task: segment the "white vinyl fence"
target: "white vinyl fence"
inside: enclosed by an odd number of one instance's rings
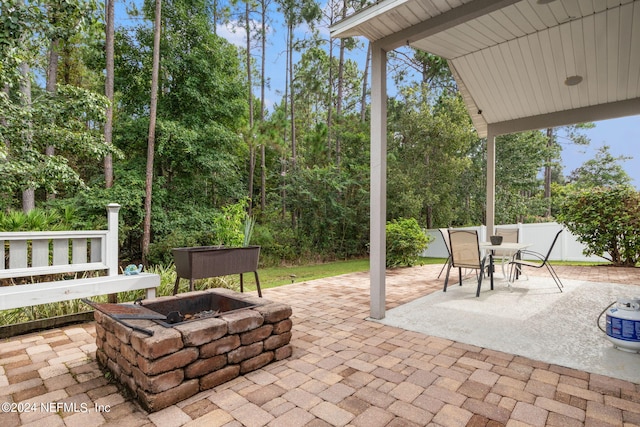
[[[497,228],[519,228],[519,241],[525,243],[530,243],[531,245],[528,249],[546,255],[556,233],[563,227],[560,224],[553,222],[547,223],[496,225]],[[583,253],[584,245],[578,242],[575,236],[565,229],[558,239],[550,257],[551,260],[572,261],[589,261],[602,262],[607,261],[603,258],[598,256],[585,256]],[[434,238],[422,255],[425,257],[447,258],[448,255],[446,247],[440,232],[438,229],[429,229],[426,233]],[[480,242],[490,240],[485,225],[473,227],[461,227],[461,229],[477,230]]]

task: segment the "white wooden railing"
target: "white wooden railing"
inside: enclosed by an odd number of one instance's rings
[[[160,277],[155,274],[144,273],[128,276],[119,274],[118,253],[118,213],[121,205],[111,203],[107,208],[108,229],[93,231],[0,232],[0,279],[15,279],[19,283],[26,281],[27,283],[0,287],[0,310],[121,292],[146,288],[148,298],[155,297],[155,289],[160,285]],[[61,280],[33,283],[33,277],[77,272],[102,273],[101,276],[67,280]]]

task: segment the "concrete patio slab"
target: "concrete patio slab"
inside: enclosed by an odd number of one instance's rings
[[[533,276],[528,280],[519,280],[509,289],[504,280],[496,280],[494,290],[490,290],[487,282],[479,297],[475,296],[477,282],[473,279],[465,281],[462,286],[449,286],[447,292],[435,292],[388,311],[386,317],[379,322],[384,324],[525,357],[535,360],[640,383],[640,354],[616,349],[598,326],[605,328],[605,316],[600,314],[620,297],[629,298],[640,297],[640,287],[633,285],[589,282],[563,279],[564,289],[560,292],[551,277]]]

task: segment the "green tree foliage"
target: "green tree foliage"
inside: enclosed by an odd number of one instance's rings
[[[600,256],[619,266],[635,266],[640,259],[640,194],[628,186],[617,186],[609,188],[593,188],[577,190],[568,194],[557,216],[558,221],[567,227],[586,247],[583,254]]]
[[[621,166],[619,162],[631,159],[631,157],[621,156],[615,157],[610,153],[608,145],[603,145],[596,153],[594,158],[586,161],[583,165],[572,171],[568,180],[578,188],[603,187],[627,186],[631,184],[631,179]]]
[[[103,120],[107,100],[102,96],[83,89],[71,86],[59,85],[56,93],[41,92],[35,97],[31,108],[8,102],[0,113],[3,119],[0,123],[0,134],[7,140],[5,161],[0,162],[0,187],[4,192],[13,193],[25,188],[43,189],[50,193],[56,193],[62,189],[82,187],[84,183],[79,172],[83,167],[84,162],[91,161],[98,163],[108,153],[114,152],[105,143],[98,126]],[[53,156],[45,156],[46,146],[54,146],[57,153]]]
[[[296,214],[296,232],[306,252],[312,249],[318,253],[342,258],[362,254],[368,237],[368,227],[361,219],[368,217],[368,194],[366,185],[369,180],[364,169],[352,171],[338,168],[334,166],[321,167],[301,168],[292,173],[287,189],[290,207]]]
[[[322,40],[313,40],[310,47],[303,53],[300,60],[294,67],[295,75],[293,89],[295,93],[297,133],[300,144],[299,153],[299,162],[316,165],[338,164],[337,160],[342,150],[342,135],[340,131],[344,121],[353,119],[353,115],[357,113],[357,108],[361,91],[361,83],[362,75],[355,62],[348,60],[344,62],[342,80],[343,84],[342,99],[344,106],[340,117],[331,114],[337,110],[333,95],[337,90],[337,81],[331,86],[331,76],[337,75],[339,63],[337,58],[330,58],[321,46]],[[330,115],[333,123],[327,122]],[[352,125],[347,124],[346,128]]]
[[[570,125],[557,128],[546,128],[547,144],[547,159],[544,168],[544,196],[546,207],[545,217],[550,217],[552,213],[553,198],[551,190],[553,182],[559,182],[561,178],[561,174],[557,173],[562,170],[560,164],[561,157],[560,157],[562,149],[561,140],[567,141],[570,143],[578,145],[587,145],[591,142],[584,133],[584,130],[594,128],[594,123],[585,123]]]
[[[388,218],[409,217],[419,218],[421,223],[431,228],[457,223],[456,208],[464,206],[457,189],[461,177],[471,165],[471,160],[466,155],[477,141],[477,135],[473,129],[461,98],[457,96],[442,96],[433,106],[424,101],[418,85],[404,92],[404,102],[397,102],[391,105],[389,148]]]
[[[447,61],[443,58],[417,49],[407,47],[394,50],[389,55],[393,78],[397,85],[403,85],[413,80],[413,75],[417,75],[422,87],[432,94],[455,93],[456,84],[448,67]]]
[[[390,267],[411,266],[415,265],[418,260],[421,253],[426,249],[432,238],[425,233],[414,218],[390,220],[386,226],[386,266]]]
[[[247,58],[259,62],[253,45],[244,53],[219,36],[220,11],[230,4],[202,0],[163,0],[160,80],[155,149],[150,262],[171,263],[171,247],[217,244],[227,215],[244,219],[242,204],[248,194],[257,220],[252,243],[262,245],[262,262],[270,263],[331,259],[365,255],[369,236],[369,131],[365,65],[345,58],[312,27],[318,21],[319,3],[283,1],[261,3],[267,13],[261,17],[286,44],[287,81],[268,102],[252,112],[263,119],[250,126]],[[106,100],[86,90],[102,91],[105,64],[101,33],[96,30],[93,0],[4,1],[0,5],[0,208],[19,205],[20,191],[26,186],[36,187],[36,204],[61,210],[75,207],[74,228],[105,228],[104,206],[111,202],[121,203],[121,256],[132,263],[140,257],[144,213],[146,144],[149,126],[153,1],[146,0],[136,19],[116,23],[113,145],[125,155],[114,160],[114,187],[105,190],[100,159],[109,152],[100,136]],[[390,54],[389,68],[398,88],[398,96],[389,100],[388,134],[388,218],[415,218],[419,226],[438,227],[484,223],[486,207],[486,142],[477,137],[445,60],[407,47]],[[546,167],[555,174],[553,209],[560,205],[561,195],[572,191],[564,182],[557,166],[562,134],[549,140],[538,131],[498,137],[496,148],[496,220],[500,223],[543,219],[547,209],[540,172]],[[610,185],[627,182],[610,155],[604,153],[574,173],[575,185]],[[47,94],[39,85],[47,62],[44,53],[60,38],[60,60],[58,93]],[[19,64],[31,66],[32,104],[21,102]],[[325,9],[334,23],[346,10],[363,8],[365,2],[334,2]],[[577,126],[562,130],[571,139],[581,141]],[[361,46],[353,40],[345,40],[339,52]],[[44,147],[55,145],[55,157],[44,157]],[[58,200],[45,201],[45,192],[58,191]],[[243,25],[255,25],[245,9]],[[304,24],[310,29],[300,38],[297,30]],[[276,54],[270,45],[265,65]]]
[[[520,133],[500,136],[496,140],[496,223],[505,223],[528,222],[528,218],[544,216],[545,210],[544,202],[541,197],[542,182],[540,178],[540,172],[544,167],[548,158],[555,156],[555,147],[549,147],[543,133],[539,131],[529,131]]]
[[[33,37],[40,31],[45,29],[43,12],[38,2],[20,2],[13,0],[2,0],[0,4],[0,86],[13,85],[21,78],[18,67],[21,62],[26,61],[33,62],[35,53],[41,46],[42,40]]]
[[[6,206],[14,206],[20,203],[16,196],[23,190],[29,189],[52,194],[62,191],[82,187],[86,178],[85,169],[99,162],[111,149],[105,145],[100,133],[100,128],[106,106],[105,98],[88,90],[70,85],[59,85],[54,93],[43,92],[37,85],[40,81],[34,76],[43,74],[49,62],[42,54],[47,49],[51,38],[74,38],[79,34],[88,32],[95,18],[96,6],[93,2],[80,1],[42,1],[30,2],[4,1],[0,3],[0,80],[3,90],[0,94],[0,158],[0,191],[5,196],[0,203]],[[32,85],[28,101],[20,87],[28,82]],[[18,70],[20,64],[29,64],[25,69],[34,71],[26,75],[21,75]],[[45,156],[45,147],[55,148],[55,156]]]
[[[100,21],[100,6],[96,0],[42,0],[45,17],[44,23],[45,27],[44,36],[50,50],[47,67],[58,75],[53,75],[51,81],[66,84],[70,84],[96,90],[103,87],[100,80],[102,75],[91,74],[86,66],[85,60],[93,57],[97,54],[104,55],[96,45],[103,43],[104,37],[103,28]]]
[[[152,231],[155,242],[170,235],[174,242],[202,241],[204,230],[211,226],[211,220],[180,221],[177,217],[211,218],[218,208],[246,196],[246,158],[248,151],[240,133],[247,120],[246,89],[241,73],[238,50],[225,40],[213,34],[207,1],[176,1],[163,2],[163,28],[161,44],[162,57],[158,99],[158,111],[155,140],[154,200]],[[128,31],[120,29],[116,38],[116,87],[119,92],[117,118],[114,128],[114,143],[131,154],[125,161],[126,169],[141,170],[146,149],[145,144],[149,121],[148,111],[149,95],[148,83],[151,72],[152,28],[143,24]],[[151,4],[144,3],[145,16],[151,17]]]
[[[546,204],[543,198],[543,182],[540,177],[548,158],[557,155],[557,145],[549,146],[543,131],[529,131],[516,134],[503,135],[496,138],[496,202],[495,211],[497,223],[533,222],[541,220],[546,210]],[[459,218],[465,218],[457,224],[480,224],[484,222],[486,206],[486,142],[484,140],[469,152],[472,165],[464,174],[461,180],[462,185],[455,191],[468,194],[468,198],[464,205],[466,212],[458,211]]]

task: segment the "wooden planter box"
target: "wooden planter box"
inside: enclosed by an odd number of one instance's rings
[[[259,297],[262,296],[257,272],[260,246],[234,247],[230,248],[218,246],[201,246],[199,247],[172,248],[177,276],[174,288],[174,295],[178,292],[179,279],[184,278],[190,280],[190,291],[193,291],[194,280],[199,279],[236,274],[240,274],[240,288],[243,293],[243,273],[254,272]]]

